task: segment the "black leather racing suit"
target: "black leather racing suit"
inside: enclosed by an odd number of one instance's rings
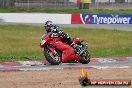
[[[63,30],[60,30],[59,26],[54,26],[52,29],[52,33],[51,37],[54,38],[61,36],[63,38],[63,42],[65,42],[70,45],[72,44],[72,40],[70,36],[62,31]]]

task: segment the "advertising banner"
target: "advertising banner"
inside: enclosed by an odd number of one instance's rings
[[[71,24],[132,24],[132,14],[129,15],[125,14],[72,14],[71,20]]]
[[[49,20],[53,21],[55,24],[71,24],[71,14],[55,14],[41,13],[0,13],[0,23],[4,22],[7,23],[43,23]]]

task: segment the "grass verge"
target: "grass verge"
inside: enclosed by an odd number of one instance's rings
[[[128,9],[122,10],[124,9],[118,10],[105,10],[101,9],[89,10],[86,9],[82,10],[78,9],[66,8],[60,8],[62,9],[58,8],[53,9],[55,8],[52,9],[46,8],[30,9],[24,9],[10,8],[0,8],[0,13],[9,13],[7,12],[11,13],[9,12],[14,13],[12,12],[16,13],[15,12],[19,13],[23,12],[26,13],[24,12],[30,13],[35,12],[50,13],[67,13],[71,14],[74,13],[89,14],[132,14],[132,10],[130,9],[126,10]]]
[[[38,27],[22,25],[0,25],[0,61],[8,61],[27,60],[40,60],[44,59],[43,53],[43,49],[41,49],[39,45],[40,39],[44,32],[44,31],[43,27]],[[89,48],[90,53],[92,57],[113,57],[128,56],[132,56],[132,32],[125,31],[109,30],[99,30],[95,29],[77,28],[64,28],[64,31],[70,35],[81,38],[87,42],[88,42]]]

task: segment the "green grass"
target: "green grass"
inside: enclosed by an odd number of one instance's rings
[[[28,60],[40,60],[44,59],[43,53],[43,49],[41,49],[39,45],[40,39],[44,32],[44,28],[42,27],[38,27],[22,25],[0,25],[0,61],[9,61]],[[113,57],[128,56],[132,56],[132,32],[123,31],[111,30],[99,30],[95,29],[77,28],[64,28],[64,31],[68,33],[70,35],[77,37],[79,37],[87,42],[88,42],[89,48],[90,53],[92,57]]]
[[[78,13],[93,14],[132,14],[132,10],[126,10],[128,9],[122,10],[123,9],[119,10],[104,10],[100,9],[96,10],[97,9],[93,10],[81,10],[77,9],[65,8],[59,9],[61,8],[57,8],[53,9],[55,8],[51,9],[47,8],[31,9],[26,9],[28,10],[24,9],[26,10],[22,9],[10,8],[0,8],[0,13],[16,12],[18,13],[25,12],[31,13],[34,12],[51,13],[71,13],[69,14],[74,13]]]
[[[10,61],[18,59],[21,60],[26,60],[24,59],[30,60],[28,59],[32,60],[33,58],[33,60],[37,58],[38,59],[43,59],[42,50],[39,46],[40,38],[43,33],[43,29],[40,27],[36,27],[20,25],[13,25],[15,26],[11,25],[7,26],[8,25],[4,26],[6,25],[0,25],[0,43],[1,41],[0,46],[0,57],[5,57],[1,60],[3,61],[9,58],[9,59],[13,57],[15,57]]]

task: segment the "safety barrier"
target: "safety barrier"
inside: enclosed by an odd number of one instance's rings
[[[54,22],[56,24],[132,24],[132,14],[126,15],[128,14],[54,14],[38,13],[0,13],[0,22],[4,22],[17,23],[43,23],[48,20],[50,20]]]
[[[48,20],[52,20],[54,23],[59,24],[71,24],[71,14],[53,14],[39,13],[0,13],[0,17],[1,21],[0,22],[4,22],[17,23],[43,23]]]

